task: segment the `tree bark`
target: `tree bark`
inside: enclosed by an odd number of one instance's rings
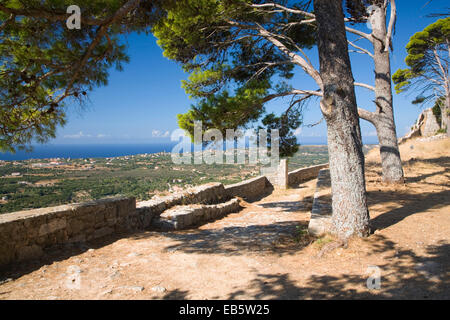
[[[441,128],[446,130],[447,136],[450,137],[450,90],[446,90],[446,95],[444,104],[442,109],[441,110]]]
[[[387,32],[386,27],[386,16],[384,8],[378,8],[373,12],[372,34],[374,38],[373,42],[374,50],[375,82],[375,93],[376,115],[372,122],[376,129],[379,142],[382,170],[382,178],[384,182],[391,183],[404,183],[404,175],[398,145],[395,122],[394,123],[393,101],[391,75],[390,58],[389,48],[385,51],[385,41]]]
[[[346,34],[341,0],[315,0],[314,5],[318,26],[318,46],[320,65],[320,72],[323,83],[323,97],[321,101],[321,108],[327,123],[328,144],[332,194],[332,228],[331,232],[344,239],[353,236],[367,236],[370,230],[369,225],[369,214],[367,206],[364,170],[364,156],[362,150],[362,142],[354,88],[354,83],[348,51]]]

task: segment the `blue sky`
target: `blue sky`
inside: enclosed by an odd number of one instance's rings
[[[153,36],[133,34],[127,37],[128,51],[131,59],[122,72],[111,71],[108,86],[97,88],[89,95],[90,102],[83,108],[75,105],[68,107],[68,121],[65,127],[58,129],[56,138],[49,142],[53,144],[79,144],[94,143],[99,144],[154,143],[168,141],[170,133],[177,128],[176,114],[186,112],[193,101],[188,98],[181,86],[181,80],[187,78],[180,65],[163,57],[162,52]],[[420,1],[416,0],[397,0],[398,15],[394,40],[394,50],[391,56],[392,72],[404,67],[405,47],[411,35],[437,20],[437,18],[427,18],[426,14],[441,12],[449,5],[447,0]],[[404,135],[415,121],[421,109],[411,103],[415,93],[398,95],[394,93],[394,107],[398,136]],[[304,125],[298,132],[299,143],[303,142],[325,140],[326,132],[325,122],[311,128],[306,126],[321,120],[321,115],[317,100],[310,103],[304,117]],[[351,52],[352,66],[355,81],[373,85],[374,81],[372,59],[368,56]],[[363,88],[356,88],[358,106],[373,110],[373,93]],[[299,69],[292,81],[293,86],[300,89],[316,89],[314,82]],[[376,141],[375,130],[371,124],[361,120],[362,136],[369,142]],[[288,100],[279,99],[267,105],[267,111],[282,112]],[[307,53],[318,69],[317,48],[315,47]],[[358,29],[371,32],[363,23]],[[369,47],[366,41],[365,47]]]

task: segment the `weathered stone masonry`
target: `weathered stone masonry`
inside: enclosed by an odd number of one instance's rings
[[[136,203],[134,198],[114,198],[79,204],[73,204],[18,212],[0,215],[0,266],[14,262],[38,257],[43,254],[43,249],[55,245],[70,242],[82,242],[102,237],[114,233],[126,231],[132,226],[133,216],[136,212],[135,207]]]
[[[288,177],[288,182],[289,186],[298,186],[300,183],[317,178],[320,170],[324,169],[328,167],[328,164],[320,164],[322,165],[317,165],[304,168],[302,168],[289,172]]]
[[[316,236],[320,236],[328,232],[331,228],[332,205],[331,198],[331,182],[330,173],[328,169],[324,169],[319,171],[313,202],[310,218],[308,229],[309,234]]]

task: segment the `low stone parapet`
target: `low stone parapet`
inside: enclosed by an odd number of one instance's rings
[[[294,187],[298,186],[300,183],[317,178],[319,171],[323,169],[328,167],[328,163],[324,164],[323,164],[311,166],[305,168],[301,168],[290,172],[288,174],[288,185]]]
[[[175,193],[162,197],[155,197],[150,200],[137,203],[137,207],[153,207],[157,210],[163,211],[177,205],[183,205],[200,203],[205,204],[217,203],[222,201],[225,199],[226,195],[225,189],[222,183],[209,183]]]
[[[167,210],[158,217],[152,224],[155,229],[166,231],[186,229],[195,226],[223,217],[230,213],[237,212],[240,210],[239,199],[232,199],[227,202],[218,204],[208,205],[199,205],[177,206]]]
[[[118,197],[79,204],[73,204],[47,208],[22,211],[0,215],[0,266],[29,259],[37,258],[43,254],[44,249],[56,245],[71,242],[82,242],[106,236],[118,232],[126,231],[135,227],[132,217],[135,213],[135,198]]]
[[[255,178],[243,181],[243,182],[225,186],[225,191],[228,198],[236,197],[240,197],[247,200],[251,200],[256,198],[264,194],[267,190],[267,189],[272,187],[272,186],[265,176],[260,176]]]
[[[145,229],[151,226],[154,219],[156,219],[165,211],[176,206],[194,204],[211,204],[218,203],[227,199],[228,196],[222,183],[211,183],[187,189],[181,192],[175,193],[168,196],[151,198],[151,200],[139,202],[136,205],[136,212],[133,214],[131,219],[136,221],[132,224],[139,229]]]
[[[322,169],[319,173],[315,192],[313,202],[308,229],[308,232],[312,235],[316,236],[320,236],[328,232],[331,228],[332,205],[331,198],[331,184],[330,173],[328,169]]]

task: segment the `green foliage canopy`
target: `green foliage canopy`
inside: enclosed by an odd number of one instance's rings
[[[189,78],[182,83],[183,88],[196,102],[187,113],[178,115],[179,126],[192,135],[195,120],[203,121],[203,130],[213,128],[221,130],[245,128],[264,116],[265,112],[264,104],[273,99],[297,94],[286,82],[293,77],[294,63],[291,58],[281,51],[260,32],[264,30],[271,34],[289,50],[296,51],[312,47],[315,43],[315,28],[313,24],[300,23],[305,19],[302,15],[274,10],[261,10],[251,6],[254,1],[242,0],[229,1],[225,0],[184,0],[163,6],[167,13],[152,29],[166,57],[181,63],[184,70],[190,74]],[[289,104],[286,114],[279,117],[269,116],[263,124],[272,128],[276,126],[280,129],[289,123],[300,125],[298,109]],[[292,143],[294,138],[287,130],[280,130],[280,140]],[[304,99],[292,99],[293,105],[301,106]],[[283,121],[291,118],[297,115],[297,121]],[[305,9],[298,3],[294,8]]]
[[[398,70],[393,76],[396,92],[399,93],[417,87],[420,91],[414,103],[424,103],[431,99],[435,99],[445,94],[446,78],[448,81],[448,76],[450,33],[450,17],[443,19],[441,19],[428,26],[422,31],[416,33],[411,37],[409,42],[406,47],[408,54],[405,61],[408,68]]]

